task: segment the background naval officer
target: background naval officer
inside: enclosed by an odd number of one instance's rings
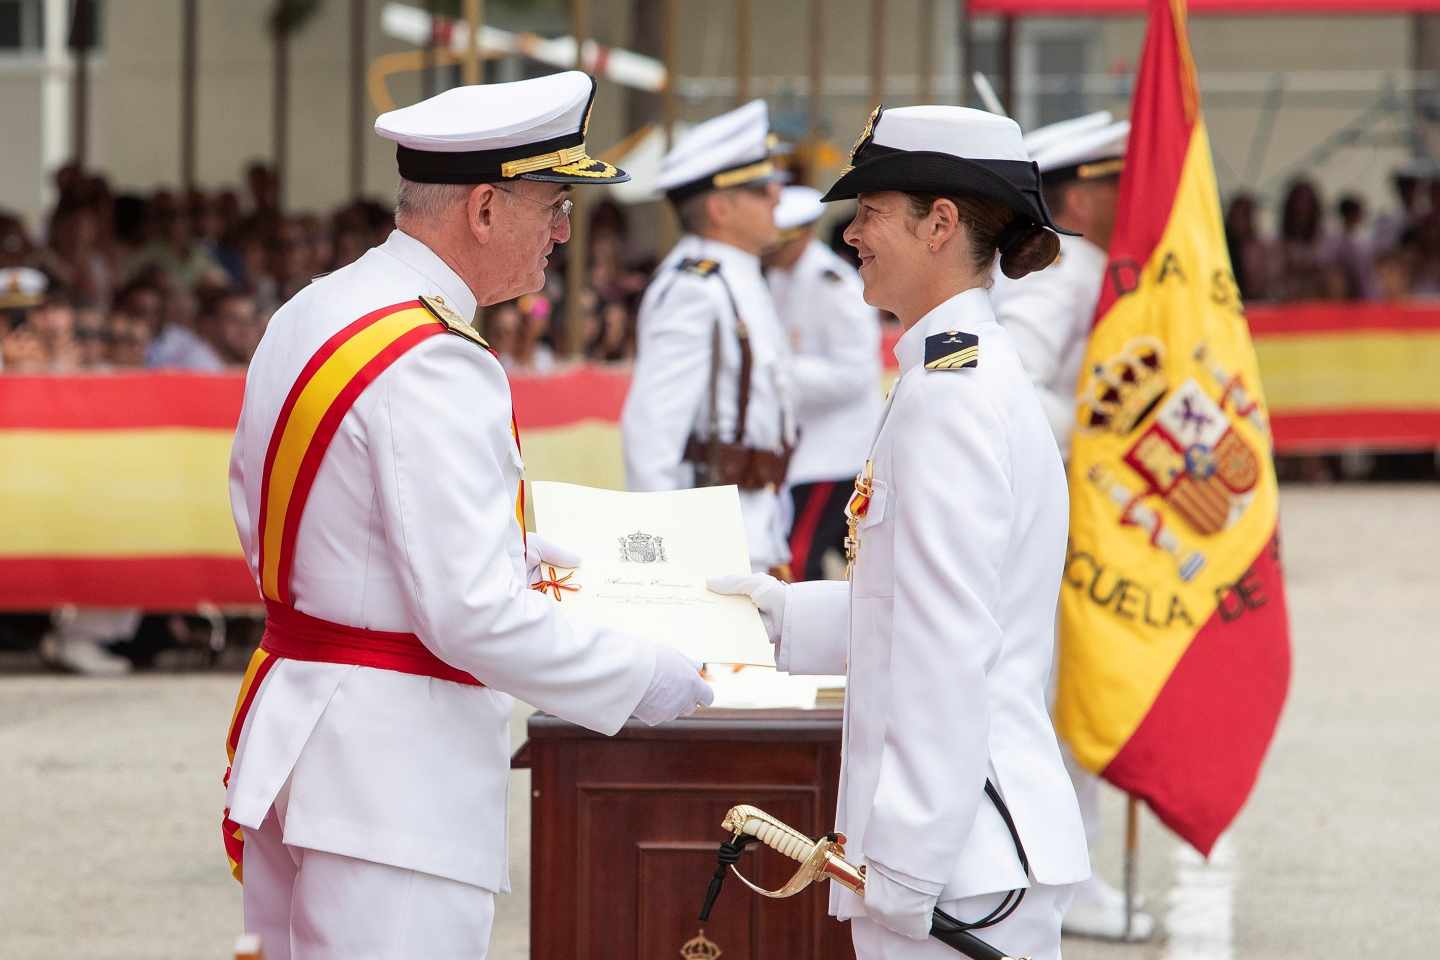
[[[569,72],[517,83],[462,87],[377,118],[377,133],[396,141],[401,184],[394,233],[352,264],[312,283],[274,314],[249,370],[231,464],[232,507],[242,546],[267,602],[267,632],[242,688],[229,741],[227,848],[243,873],[246,928],[261,935],[268,960],[486,956],[496,892],[508,890],[506,811],[512,695],[580,725],[613,734],[632,714],[654,724],[688,712],[711,696],[689,659],[670,648],[570,619],[555,601],[530,589],[540,559],[568,560],[522,529],[522,467],[505,373],[467,322],[477,308],[540,289],[549,252],[569,237],[568,184],[617,182],[627,175],[588,156],[583,141],[595,84],[584,74]]]
[[[813,235],[824,209],[819,191],[803,186],[785,186],[774,217],[781,239],[764,257],[768,285],[790,344],[798,439],[788,474],[792,513],[789,543],[793,576],[803,580],[844,576],[845,508],[855,475],[862,469],[869,442],[868,429],[876,423],[882,405],[879,314],[864,301],[861,279],[853,267]]]
[[[1039,128],[1026,136],[1026,143],[1042,173],[1046,200],[1058,224],[1081,235],[1060,237],[1061,253],[1051,267],[1018,280],[999,278],[992,292],[997,317],[1012,339],[1025,369],[1035,384],[1060,449],[1067,460],[1075,421],[1076,385],[1101,289],[1118,198],[1118,183],[1129,133],[1129,121],[1115,121],[1106,111]],[[1124,894],[1096,874],[1078,887],[1064,923],[1065,933],[1111,939],[1127,936]],[[1074,784],[1091,850],[1097,846],[1102,830],[1099,801],[1101,779],[1079,765],[1067,748],[1064,756]],[[1149,939],[1156,926],[1152,915],[1137,910],[1128,927],[1130,939]]]
[[[844,235],[860,254],[866,302],[897,315],[904,331],[894,350],[900,370],[849,505],[854,564],[849,582],[815,581],[784,585],[763,576],[717,578],[711,589],[752,596],[778,645],[778,664],[793,673],[848,673],[844,749],[836,829],[849,836],[848,851],[869,866],[864,899],[832,884],[831,913],[850,920],[858,960],[946,960],[956,953],[928,936],[936,906],[962,921],[982,924],[975,934],[1009,956],[1059,960],[1060,919],[1075,884],[1090,874],[1083,830],[1047,708],[1047,684],[1054,648],[1055,603],[1063,564],[1068,520],[1064,471],[1035,391],[1006,332],[996,323],[987,290],[994,262],[1011,278],[1048,265],[1059,248],[1017,125],[1007,118],[957,106],[922,106],[876,111],[845,172],[824,199],[859,198],[858,212]]]
[[[779,569],[788,562],[787,529],[780,493],[794,436],[785,338],[761,271],[760,254],[778,238],[773,216],[779,190],[769,153],[767,107],[759,100],[699,124],[678,141],[663,161],[658,187],[676,209],[684,234],[661,263],[643,297],[637,319],[637,358],[621,421],[627,484],[632,490],[665,490],[717,484],[738,485],[752,567],[757,570]]]

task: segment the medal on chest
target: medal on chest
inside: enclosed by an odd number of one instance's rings
[[[870,505],[873,488],[873,461],[867,459],[863,472],[855,477],[855,488],[845,508],[847,527],[847,535],[844,541],[845,555],[847,563],[846,576],[850,578],[858,554],[860,521],[866,516]]]

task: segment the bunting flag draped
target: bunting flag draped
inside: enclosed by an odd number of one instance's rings
[[[1056,713],[1060,730],[1082,764],[1148,804],[1159,818],[1200,851],[1207,854],[1251,791],[1285,699],[1289,675],[1288,623],[1277,541],[1277,487],[1271,457],[1271,439],[1255,354],[1228,258],[1214,173],[1186,31],[1184,0],[1152,0],[1107,273],[1077,392],[1077,425],[1070,464],[1071,536],[1061,594],[1061,653]]]

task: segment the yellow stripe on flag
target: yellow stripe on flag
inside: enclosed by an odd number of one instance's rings
[[[270,472],[263,551],[262,592],[272,599],[279,599],[278,576],[282,538],[286,515],[302,461],[322,418],[340,392],[362,368],[398,338],[419,326],[436,322],[434,315],[421,306],[392,313],[366,327],[341,345],[319,368],[304,387],[288,418]]]
[[[0,499],[0,556],[51,556],[76,557],[190,555],[239,556],[240,548],[229,509],[226,479],[233,431],[185,428],[89,430],[0,430]]]
[[[1256,347],[1270,409],[1286,413],[1354,409],[1435,409],[1437,402],[1436,370],[1440,370],[1440,333],[1409,333],[1374,331],[1352,331],[1337,335],[1313,334],[1275,336],[1258,339]]]

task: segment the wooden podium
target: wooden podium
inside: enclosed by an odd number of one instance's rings
[[[728,808],[739,803],[753,803],[812,836],[832,830],[840,768],[841,720],[839,709],[808,710],[712,710],[653,728],[632,721],[612,739],[539,713],[529,719],[528,741],[516,755],[515,765],[532,769],[532,852],[531,955],[534,960],[841,960],[853,957],[848,927],[825,916],[828,890],[817,886],[789,900],[770,900],[752,893],[731,875],[704,930],[697,918],[724,834],[719,826]],[[791,876],[797,864],[755,844],[745,851],[739,869],[759,885],[773,890]]]

